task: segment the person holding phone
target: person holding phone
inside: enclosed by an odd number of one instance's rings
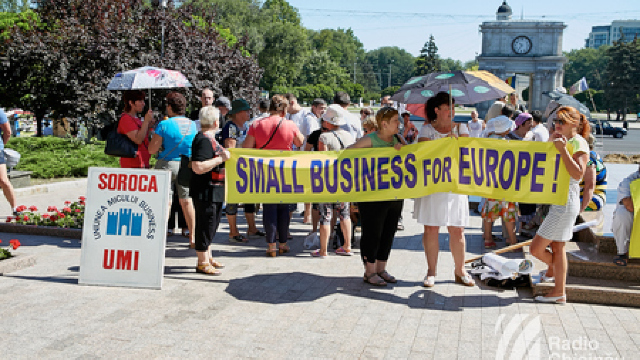
[[[155,122],[152,111],[149,109],[144,116],[144,120],[137,117],[139,113],[143,112],[145,108],[145,92],[138,90],[128,90],[123,93],[124,110],[120,118],[117,129],[118,133],[125,135],[138,146],[138,150],[134,158],[120,158],[120,164],[121,168],[149,168],[150,153],[149,152],[149,133]]]

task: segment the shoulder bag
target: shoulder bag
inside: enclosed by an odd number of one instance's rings
[[[260,149],[264,149],[271,141],[277,132],[277,131],[284,119],[284,117],[282,117],[276,127],[268,140]]]
[[[105,146],[104,153],[108,155],[126,158],[135,158],[138,149],[138,145],[133,142],[126,134],[122,134],[118,133],[118,127],[120,119],[115,124],[115,126],[112,125],[112,129],[107,133]]]

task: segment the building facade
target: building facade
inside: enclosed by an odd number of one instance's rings
[[[563,55],[562,48],[563,30],[567,27],[563,22],[536,20],[511,20],[511,9],[505,0],[496,13],[496,21],[483,22],[479,27],[482,34],[482,52],[477,58],[480,70],[486,70],[491,72],[502,79],[516,75],[523,75],[529,78],[529,97],[528,106],[529,110],[544,110],[550,99],[542,95],[544,91],[551,91],[563,84],[564,71],[563,67],[567,60]],[[484,105],[478,104],[478,111],[482,113]]]
[[[615,42],[623,38],[625,42],[631,42],[636,36],[640,37],[640,20],[616,20],[611,23],[611,25],[597,26],[593,26],[588,38],[585,43],[585,47],[596,49],[603,45],[611,45]]]

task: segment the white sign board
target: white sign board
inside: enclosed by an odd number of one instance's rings
[[[171,175],[169,171],[140,169],[98,168],[89,168],[83,230],[80,273],[79,283],[90,285],[123,286],[161,289],[163,279],[167,216]]]

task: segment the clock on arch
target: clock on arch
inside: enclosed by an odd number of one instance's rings
[[[529,53],[532,47],[532,43],[530,39],[526,36],[522,35],[515,37],[512,43],[512,49],[515,54],[522,55]]]

